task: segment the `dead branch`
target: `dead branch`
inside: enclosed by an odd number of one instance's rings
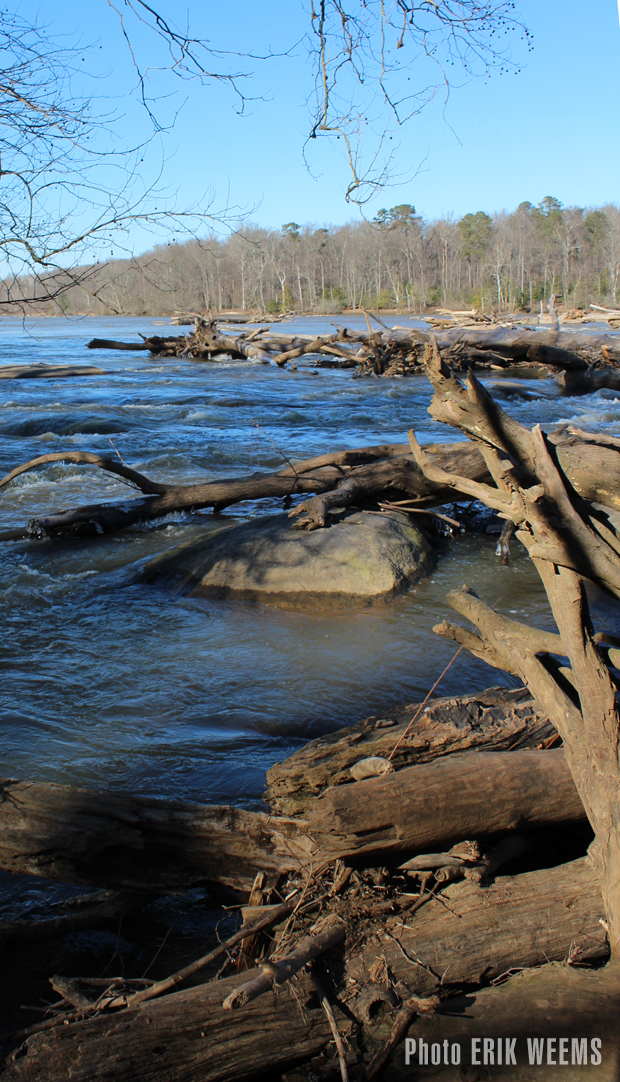
[[[339,918],[330,916],[313,930],[312,934],[299,941],[293,951],[278,960],[273,957],[262,965],[260,973],[238,988],[233,990],[222,1003],[223,1010],[235,1010],[287,981],[307,964],[342,941],[346,933],[346,926]]]
[[[588,578],[616,597],[620,596],[620,556],[617,545],[610,542],[612,531],[598,522],[596,510],[588,505],[600,487],[610,488],[609,475],[588,478],[588,466],[574,462],[575,435],[552,442],[537,425],[531,432],[509,419],[470,375],[467,392],[442,363],[435,344],[427,352],[427,371],[435,392],[430,412],[491,449],[484,457],[500,491],[479,485],[479,497],[516,523],[517,534],[534,561],[549,599],[559,636],[550,636],[499,616],[466,588],[448,596],[449,603],[476,625],[484,642],[480,656],[488,649],[487,659],[519,675],[559,730],[566,750],[566,759],[596,835],[590,854],[601,878],[613,953],[620,949],[620,816],[615,795],[620,784],[620,717],[616,703],[615,681],[608,670],[609,654],[599,648],[590,617],[584,580]],[[581,439],[580,447],[617,456],[617,446]],[[413,438],[412,447],[422,469],[429,469]],[[461,641],[463,632],[442,626],[439,630]],[[477,644],[469,631],[466,642],[476,650]]]
[[[109,457],[87,452],[60,452],[40,456],[15,468],[0,480],[0,488],[5,486],[18,476],[31,470],[55,462],[67,462],[94,465],[103,470],[114,474],[132,483],[132,487],[137,487],[142,493],[160,495],[172,490],[176,487],[155,482],[127,466],[119,460]]]
[[[0,483],[5,485],[24,472],[57,460],[95,465],[132,483],[145,493],[144,497],[129,500],[88,505],[32,519],[27,528],[30,538],[80,536],[111,533],[143,521],[164,517],[169,514],[211,507],[220,510],[235,503],[272,497],[288,497],[297,493],[325,492],[329,494],[320,514],[325,518],[329,506],[373,498],[385,492],[406,493],[432,503],[442,502],[446,495],[445,487],[439,487],[428,481],[409,455],[402,455],[403,445],[384,445],[332,453],[289,465],[280,471],[190,485],[170,485],[153,481],[115,459],[86,452],[59,453],[42,456],[14,469]],[[489,477],[484,461],[474,447],[466,454],[451,445],[433,445],[429,450],[445,467],[470,472],[476,477]],[[294,509],[312,529],[320,516],[310,500]]]
[[[268,907],[268,911],[257,919],[246,924],[235,934],[209,952],[170,976],[143,989],[126,998],[124,1005],[130,1007],[175,990],[185,981],[237,945],[263,929],[275,924],[282,918],[291,914],[294,904],[292,900],[278,905]]]
[[[359,375],[388,376],[413,375],[424,372],[424,347],[432,337],[428,332],[415,329],[389,328],[379,319],[380,329],[371,330],[367,314],[368,332],[359,332],[340,327],[336,335],[293,335],[275,334],[266,327],[235,335],[222,334],[215,320],[194,319],[194,331],[188,335],[146,338],[142,343],[127,343],[98,339],[88,342],[89,348],[147,350],[157,357],[188,357],[204,361],[225,354],[235,358],[244,358],[281,367],[304,356],[315,357],[315,365],[322,365],[321,357],[327,355],[338,359],[342,368],[357,367]],[[560,389],[569,394],[588,393],[600,386],[616,386],[620,380],[620,352],[614,339],[606,335],[596,337],[505,326],[485,327],[479,320],[467,325],[449,327],[440,321],[443,329],[437,332],[437,341],[456,370],[464,370],[469,367],[517,369],[516,374],[548,376],[555,373]],[[593,358],[600,367],[595,374],[591,370]]]

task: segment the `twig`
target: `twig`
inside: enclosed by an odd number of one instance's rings
[[[267,962],[260,968],[260,972],[244,984],[234,990],[227,996],[222,1005],[224,1010],[233,1010],[243,1006],[249,1002],[288,980],[304,966],[345,938],[346,930],[344,922],[338,918],[332,916],[313,929],[309,935],[300,940],[291,952],[279,960]]]
[[[384,322],[376,315],[372,312],[364,308],[363,311],[366,316],[370,315],[378,324],[384,328],[389,331],[390,330]],[[370,324],[369,329],[370,331]]]
[[[174,923],[169,926],[163,939],[154,956],[151,961],[142,975],[142,979],[145,979],[147,974],[154,964],[162,950],[166,942],[174,927]]]
[[[346,1049],[334,1017],[330,1002],[314,967],[311,976],[312,980],[330,1027],[334,1040],[338,1054],[339,1063],[342,1082],[348,1082],[349,1079],[346,1061]]]
[[[401,510],[408,514],[421,514],[436,518],[445,522],[457,528],[462,529],[464,528],[462,524],[456,520],[448,516],[438,512],[427,509],[404,506],[409,501],[400,501],[397,503],[383,502],[379,501],[379,507],[387,509]]]
[[[108,441],[117,455],[122,465],[127,466],[127,465],[124,461],[118,449],[110,438],[108,438]]]
[[[413,717],[395,745],[387,760],[391,761],[398,748],[419,716],[430,697],[435,689],[441,681],[453,663],[464,648],[462,645],[453,656],[429,691]]]
[[[233,946],[249,936],[274,923],[281,917],[291,913],[293,907],[288,902],[275,907],[269,907],[269,912],[262,917],[251,923],[246,924],[237,933],[205,955],[173,974],[148,988],[134,994],[126,998],[126,1006],[131,1007],[169,991],[176,987],[199,970],[225,953]]]
[[[291,461],[263,427],[259,422],[252,422],[260,433],[261,429],[265,435],[285,461],[294,474],[296,479],[298,475],[294,465]]]

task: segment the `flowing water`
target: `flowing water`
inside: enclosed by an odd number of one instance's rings
[[[4,619],[0,708],[4,775],[249,806],[259,805],[266,769],[309,737],[424,696],[455,650],[432,633],[432,626],[449,614],[446,591],[466,581],[499,610],[545,625],[550,617],[535,573],[517,543],[508,568],[494,557],[495,537],[467,534],[447,544],[430,579],[389,605],[341,616],[285,612],[269,606],[181,597],[136,581],[136,571],[152,555],[189,538],[212,520],[209,511],[102,538],[62,542],[13,542],[0,545]],[[137,340],[137,333],[161,333],[168,321],[122,318],[5,321],[0,324],[0,363],[95,363],[106,369],[106,375],[62,380],[32,379],[1,382],[0,472],[47,452],[81,450],[120,454],[125,462],[152,477],[179,484],[281,466],[281,451],[291,459],[363,444],[406,441],[407,428],[415,427],[422,442],[456,438],[428,418],[429,386],[424,378],[399,380],[355,379],[351,371],[290,372],[239,362],[159,361],[141,353],[89,352],[85,345],[92,336]],[[21,525],[34,514],[127,495],[127,487],[92,468],[54,463],[22,476],[0,492],[0,530]],[[570,421],[617,431],[620,402],[612,391],[576,399],[559,399],[552,384],[536,383],[542,398],[531,399],[532,384],[523,383],[523,396],[511,396],[507,409],[524,423]],[[507,680],[504,676],[462,653],[437,692],[458,694]],[[281,510],[281,500],[230,508],[224,516],[232,521]],[[328,319],[295,319],[281,329],[288,331],[328,331]]]

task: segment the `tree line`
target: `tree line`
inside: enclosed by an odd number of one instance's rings
[[[620,208],[612,204],[593,209],[563,206],[558,199],[548,196],[537,205],[524,201],[511,213],[470,212],[458,220],[451,215],[426,222],[409,203],[381,210],[372,221],[358,221],[339,226],[319,227],[290,222],[275,230],[245,223],[225,236],[212,233],[183,241],[173,239],[137,257],[113,260],[83,269],[79,283],[42,307],[47,313],[152,315],[178,312],[197,313],[254,309],[262,315],[290,312],[328,314],[355,308],[394,309],[418,313],[431,306],[471,306],[489,313],[511,310],[535,310],[552,295],[568,308],[585,308],[592,302],[617,306],[620,278]],[[37,282],[24,278],[20,284],[24,299],[36,293]],[[16,295],[14,278],[10,284],[12,297]]]

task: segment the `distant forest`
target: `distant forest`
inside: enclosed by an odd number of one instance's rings
[[[290,222],[275,230],[245,223],[225,238],[215,235],[162,245],[136,258],[115,260],[91,268],[82,285],[72,287],[42,309],[47,313],[157,315],[255,309],[261,316],[283,312],[336,313],[348,308],[394,309],[416,313],[433,306],[472,307],[486,311],[535,310],[552,295],[567,308],[586,308],[590,302],[617,305],[620,280],[620,208],[611,204],[593,210],[565,206],[549,196],[538,205],[523,201],[513,213],[470,213],[458,220],[450,216],[425,222],[408,203],[381,211],[373,221],[323,228]],[[34,285],[25,279],[20,284],[26,298]]]

